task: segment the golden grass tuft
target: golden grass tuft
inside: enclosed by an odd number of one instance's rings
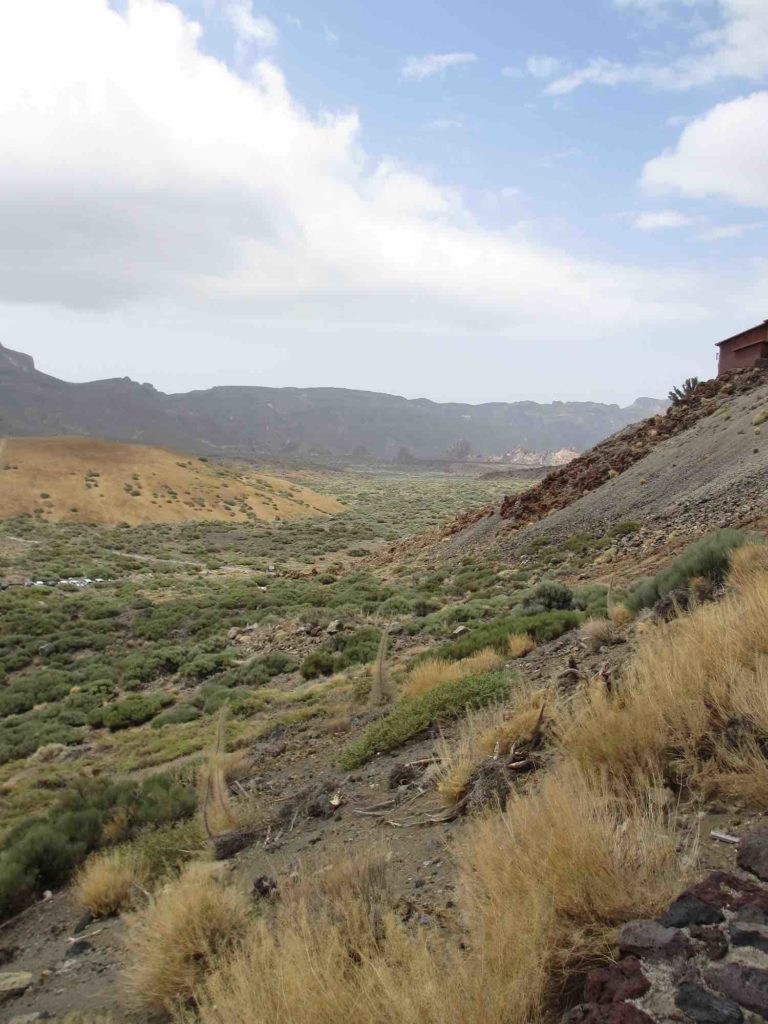
[[[209,875],[193,872],[164,889],[141,911],[128,920],[127,947],[128,961],[124,981],[126,1001],[130,1008],[143,1013],[167,1013],[186,1003],[222,956],[233,952],[246,933],[250,920],[250,907],[246,896],[233,888],[225,887]]]
[[[628,624],[633,618],[632,614],[627,607],[621,604],[611,606],[608,613],[610,621],[617,627],[622,627]]]
[[[614,640],[614,625],[610,619],[596,618],[592,618],[583,623],[580,629],[580,635],[586,646],[593,653],[597,653],[602,646],[608,645]]]
[[[749,585],[757,577],[768,574],[768,544],[748,544],[731,551],[728,583],[737,590],[741,590],[745,585]]]
[[[503,658],[491,648],[486,648],[469,657],[456,661],[434,658],[426,660],[414,668],[409,675],[404,690],[405,695],[414,696],[424,693],[445,682],[455,681],[473,675],[494,671],[500,668],[503,663]]]
[[[663,775],[672,772],[682,780],[709,793],[717,792],[752,803],[768,802],[768,770],[757,744],[768,735],[768,573],[752,572],[737,560],[734,570],[740,588],[718,602],[699,606],[692,613],[642,634],[635,655],[627,667],[619,696],[614,698],[598,685],[589,693],[564,734],[566,754],[584,770],[596,768],[615,778],[630,779],[642,774]]]
[[[536,645],[535,637],[528,633],[521,634],[513,634],[508,637],[507,648],[510,657],[516,659],[523,657],[535,649]]]
[[[74,879],[73,892],[75,899],[95,917],[105,917],[122,912],[133,904],[146,882],[149,872],[145,860],[128,846],[90,856]]]
[[[616,927],[635,917],[654,917],[679,890],[686,874],[676,850],[678,841],[657,806],[627,790],[611,790],[591,775],[560,769],[545,777],[535,793],[514,798],[504,814],[482,818],[460,843],[456,856],[461,866],[459,888],[468,928],[468,943],[478,961],[476,969],[488,996],[488,1020],[517,1024],[544,1018],[551,1009],[558,979],[610,953]]]

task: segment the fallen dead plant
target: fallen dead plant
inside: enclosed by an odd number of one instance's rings
[[[507,642],[507,649],[510,656],[515,659],[523,657],[535,649],[536,645],[535,637],[528,633],[510,635]]]

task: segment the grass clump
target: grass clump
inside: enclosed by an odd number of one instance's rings
[[[607,788],[590,775],[558,771],[546,777],[535,793],[514,798],[504,814],[480,819],[458,849],[460,898],[467,917],[469,946],[477,960],[478,983],[486,992],[485,1017],[469,1018],[514,1024],[544,1019],[556,1009],[559,979],[610,955],[617,926],[636,917],[654,917],[680,889],[685,873],[676,850],[677,838],[651,800]]]
[[[249,922],[250,909],[247,897],[235,889],[224,886],[211,876],[195,872],[163,890],[141,911],[135,914],[128,924],[127,948],[129,961],[125,977],[126,998],[131,1008],[143,1013],[169,1013],[187,1003],[205,974],[212,969],[222,955],[234,949],[241,940]]]
[[[377,753],[395,749],[439,720],[454,719],[466,714],[468,710],[481,707],[502,699],[509,691],[509,677],[503,673],[491,672],[442,683],[420,695],[403,697],[388,715],[369,726],[360,738],[349,745],[342,755],[341,764],[344,769],[352,769],[368,761]]]
[[[507,650],[510,657],[514,659],[522,658],[536,648],[536,641],[532,635],[528,633],[522,633],[520,634],[513,634],[508,638],[507,645]]]
[[[459,661],[452,662],[442,658],[428,659],[418,664],[409,674],[404,691],[408,696],[416,696],[432,689],[441,683],[453,681],[472,675],[499,670],[502,664],[502,657],[491,648],[487,648]]]
[[[89,858],[77,874],[74,885],[74,895],[76,900],[95,917],[104,917],[120,913],[132,904],[140,887],[144,884],[148,875],[147,865],[136,851],[128,847],[96,854]]]
[[[643,634],[635,654],[627,669],[618,700],[598,688],[591,693],[564,737],[567,754],[582,768],[597,768],[615,778],[627,780],[644,774],[668,778],[677,783],[763,806],[768,799],[768,765],[764,753],[768,739],[768,631],[768,571],[748,573],[749,558],[740,556],[734,569],[740,587],[718,602],[699,606],[691,614]]]
[[[641,579],[630,593],[625,604],[630,612],[636,612],[643,608],[651,607],[662,597],[672,591],[686,586],[693,577],[703,577],[715,583],[721,583],[727,573],[732,553],[750,539],[742,530],[724,529],[710,535],[692,544],[665,569],[654,576]]]

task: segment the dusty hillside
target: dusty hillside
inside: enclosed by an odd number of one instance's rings
[[[166,449],[120,444],[88,438],[12,438],[0,441],[0,517],[36,512],[49,521],[60,520],[102,523],[182,522],[195,519],[258,520],[291,519],[339,511],[338,501],[283,479],[261,474],[249,468],[216,465]]]

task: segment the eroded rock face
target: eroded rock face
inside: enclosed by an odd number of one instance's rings
[[[562,1024],[665,1024],[673,1020],[688,1024],[738,1024],[768,1020],[768,828],[757,828],[741,839],[738,857],[739,872],[714,871],[680,895],[657,920],[636,920],[623,925],[618,934],[619,961],[588,972],[584,982],[582,1003],[566,1013]]]

